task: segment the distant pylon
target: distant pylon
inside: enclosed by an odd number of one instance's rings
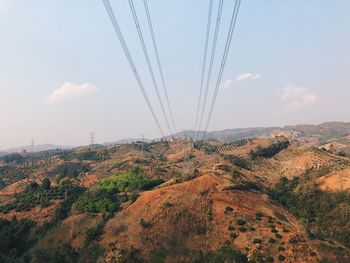
[[[90,137],[91,141],[91,145],[94,145],[95,141],[94,134],[95,133],[91,132],[91,136]]]

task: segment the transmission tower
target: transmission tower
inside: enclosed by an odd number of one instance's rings
[[[92,146],[93,145],[95,144],[95,137],[93,132],[91,132],[90,137],[91,142],[90,140]]]

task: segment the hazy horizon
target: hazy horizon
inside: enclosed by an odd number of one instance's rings
[[[38,144],[54,144],[67,146],[88,145],[92,131],[98,144],[122,139],[146,137],[152,139],[160,136],[144,101],[107,16],[101,1],[37,1],[3,0],[0,6],[0,58],[0,121],[1,125],[0,150],[29,144],[32,139]],[[318,124],[330,121],[349,122],[350,72],[350,17],[348,13],[350,2],[345,0],[331,1],[277,1],[262,2],[257,1],[243,1],[215,109],[209,130],[219,130],[250,127],[265,127],[301,124]],[[149,6],[153,20],[165,77],[178,130],[193,130],[199,89],[208,1],[161,1],[149,0]],[[165,125],[147,69],[127,1],[110,1],[151,100],[165,130]],[[212,80],[216,77],[233,5],[227,0],[224,4],[224,10]],[[135,2],[136,7],[149,49],[152,50],[142,2]],[[213,83],[209,88],[212,95]],[[153,64],[154,55],[150,52]]]

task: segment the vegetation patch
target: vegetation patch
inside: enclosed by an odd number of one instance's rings
[[[249,162],[244,158],[240,156],[234,155],[224,155],[224,159],[228,161],[234,165],[244,169],[249,170],[251,169],[251,166]]]
[[[252,150],[249,155],[254,160],[258,158],[259,157],[267,158],[271,158],[273,157],[283,150],[289,147],[290,143],[287,139],[286,141],[283,141],[271,144],[270,146],[263,148],[264,147],[259,147],[254,151]]]
[[[106,189],[107,191],[114,192],[120,192],[142,190],[149,190],[155,187],[164,182],[164,180],[159,178],[155,179],[150,179],[141,175],[141,171],[138,169],[134,169],[127,172],[120,173],[106,178],[98,182],[98,186],[102,189]]]
[[[75,211],[93,213],[107,213],[105,212],[112,213],[114,212],[119,208],[118,201],[115,196],[110,192],[104,189],[99,189],[96,191],[87,191],[81,196],[79,198],[74,204],[73,208]]]
[[[331,192],[325,191],[321,191],[316,185],[309,182],[302,182],[297,176],[290,180],[283,176],[276,184],[273,190],[268,193],[275,200],[276,200],[286,207],[290,211],[301,221],[309,232],[316,238],[339,242],[348,247],[350,247],[350,230],[348,226],[350,210],[350,193],[345,191]]]

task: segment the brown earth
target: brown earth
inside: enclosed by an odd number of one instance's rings
[[[319,186],[322,190],[340,191],[346,190],[350,190],[350,170],[349,168],[344,170],[330,173],[330,174],[323,176],[317,179],[316,182],[318,182]]]
[[[201,250],[216,250],[225,244],[230,244],[250,256],[259,253],[265,258],[270,255],[274,255],[276,261],[278,255],[282,254],[288,258],[287,262],[317,262],[315,258],[309,256],[313,249],[306,240],[304,231],[295,218],[278,205],[270,201],[267,196],[258,192],[236,191],[224,190],[231,183],[222,178],[208,174],[184,183],[142,193],[135,203],[128,207],[107,223],[101,244],[108,249],[105,258],[107,262],[111,262],[119,257],[122,250],[134,248],[138,250],[147,257],[151,251],[160,250],[167,254],[166,262],[177,262],[189,259],[191,252]],[[271,231],[272,224],[282,236],[273,244],[269,244],[268,239],[275,236]],[[262,212],[264,216],[260,222],[255,218],[256,212]],[[255,237],[263,240],[262,244],[252,244]],[[277,252],[277,246],[284,246],[286,251],[282,253]],[[244,227],[238,224],[237,219],[245,219]],[[287,242],[292,238],[299,240],[295,245]],[[146,227],[140,224],[141,220],[146,221]],[[229,225],[235,227],[234,231],[228,230]],[[235,233],[237,238],[230,237],[230,233]],[[246,228],[246,229],[239,230],[240,226]],[[283,233],[284,228],[289,233]],[[272,218],[270,224],[268,216]]]

